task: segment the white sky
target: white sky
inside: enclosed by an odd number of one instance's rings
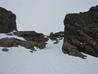
[[[0,0],[0,6],[12,11],[13,12],[16,14],[17,18],[17,22],[18,30],[34,30],[38,32],[48,33],[52,31],[55,32],[62,30],[63,30],[64,24],[63,26],[63,21],[65,14],[69,13],[78,12],[76,13],[83,11],[81,12],[86,11],[92,6],[94,6],[98,4],[98,0]]]

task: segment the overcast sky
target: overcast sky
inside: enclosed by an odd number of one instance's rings
[[[94,6],[98,4],[98,0],[0,0],[0,6],[12,11],[13,12],[16,14],[17,18],[17,22],[18,30],[34,30],[38,32],[48,33],[52,31],[55,32],[62,30],[63,30],[64,24],[63,26],[63,21],[64,17],[67,13],[71,13],[76,12],[76,13],[86,11],[92,6]]]

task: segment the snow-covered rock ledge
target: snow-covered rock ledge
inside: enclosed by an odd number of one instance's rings
[[[33,32],[29,31],[31,32],[27,31],[22,31],[20,32],[19,31],[15,32],[6,34],[2,33],[0,35],[0,47],[16,47],[21,46],[31,50],[33,51],[31,52],[35,51],[35,47],[40,48],[38,49],[42,49],[45,48],[47,43],[46,43],[48,39],[44,37],[44,35],[43,34],[32,31]],[[18,35],[15,35],[16,34]]]

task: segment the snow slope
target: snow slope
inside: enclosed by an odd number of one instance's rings
[[[0,74],[98,74],[98,58],[93,57],[88,55],[87,59],[83,59],[75,57],[69,56],[67,54],[63,54],[61,49],[62,45],[62,40],[59,44],[55,45],[50,41],[49,42],[49,43],[45,49],[36,51],[33,53],[28,52],[31,50],[18,46],[20,47],[14,48],[16,47],[8,48],[11,50],[8,52],[3,52],[1,51],[2,47],[0,47]],[[65,16],[65,14],[74,12],[87,11],[90,7],[95,5],[98,4],[98,0],[72,0],[74,1],[70,0],[0,0],[0,6],[12,11],[13,12],[15,13],[17,17],[17,21],[18,29],[21,30],[35,30],[38,32],[46,33],[47,34],[50,32],[54,32],[59,31],[63,29],[63,20]],[[0,38],[6,37],[6,35],[2,34],[1,36],[0,34]],[[11,37],[13,36],[8,36]],[[19,39],[21,39],[20,37]]]
[[[63,54],[61,50],[62,44],[62,40],[59,44],[55,45],[50,41],[47,43],[49,43],[45,49],[36,51],[34,53],[30,53],[29,50],[19,46],[20,47],[14,48],[16,47],[8,48],[11,50],[8,52],[3,52],[0,50],[0,70],[0,74],[98,74],[98,58],[95,58],[88,55],[87,59],[83,59],[76,57],[68,56],[67,54]],[[1,49],[3,48],[0,48]]]

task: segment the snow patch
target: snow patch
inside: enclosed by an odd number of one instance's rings
[[[5,33],[0,33],[0,39],[5,38],[16,38],[22,40],[26,40],[22,37],[19,37],[13,34],[14,33],[3,34]]]

